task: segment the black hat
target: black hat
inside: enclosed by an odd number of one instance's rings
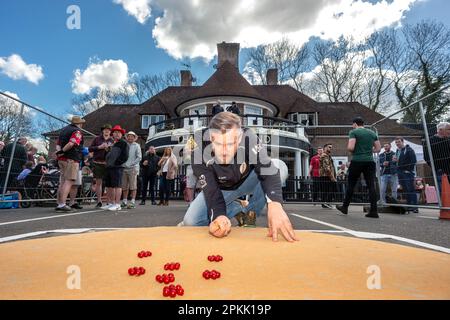
[[[108,129],[111,130],[112,129],[112,125],[110,124],[104,124],[101,128],[102,132],[104,129]]]
[[[353,123],[355,123],[360,126],[364,125],[364,119],[362,117],[358,116],[359,117],[355,117],[352,122]]]

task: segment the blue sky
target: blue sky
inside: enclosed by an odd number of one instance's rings
[[[127,66],[128,73],[151,74],[182,68],[180,55],[191,58],[192,71],[202,84],[212,73],[215,59],[211,59],[216,43],[222,40],[246,42],[241,47],[247,47],[263,43],[266,39],[275,40],[283,33],[296,31],[299,38],[313,35],[314,29],[310,20],[309,25],[294,24],[296,20],[307,21],[309,11],[311,17],[321,11],[309,0],[305,0],[302,7],[275,13],[267,1],[255,2],[262,8],[247,8],[256,4],[250,0],[230,0],[230,7],[244,5],[238,10],[251,10],[247,19],[236,16],[238,23],[233,22],[233,10],[227,15],[213,16],[221,10],[228,10],[221,2],[196,0],[165,1],[161,0],[114,0],[92,0],[88,1],[44,0],[29,1],[21,0],[10,1],[2,0],[0,6],[0,34],[2,41],[0,48],[0,90],[14,93],[28,103],[39,106],[50,112],[57,114],[66,113],[70,108],[70,101],[76,95],[72,86],[75,70],[79,69],[82,74],[88,68],[90,60],[99,63],[106,60],[122,60]],[[449,24],[450,0],[390,0],[387,4],[410,2],[410,7],[402,13],[401,23],[412,23],[425,19],[434,19]],[[19,55],[27,67],[34,64],[40,67],[43,77],[33,81],[21,75],[21,70],[10,70],[9,76],[2,67],[2,58],[4,63],[14,54]],[[132,2],[149,3],[152,12],[143,23],[126,9],[123,3]],[[81,30],[70,30],[65,26],[68,15],[65,10],[73,3],[81,8]],[[274,26],[261,27],[261,21],[272,15],[274,22],[279,15],[286,24],[277,22],[281,30],[274,30]],[[167,11],[167,17],[161,21],[159,27],[155,28],[155,19],[162,16],[163,9]],[[241,71],[245,64],[246,48],[241,53]],[[348,4],[352,0],[324,0],[323,3],[344,2]],[[152,32],[158,28],[158,36],[152,37]],[[84,74],[83,81],[89,81],[88,74]],[[94,87],[98,80],[86,84]],[[376,5],[382,1],[370,1]],[[15,80],[11,73],[17,73]],[[392,20],[400,20],[393,15]],[[343,34],[348,30],[343,26]],[[255,25],[260,27],[246,29]]]

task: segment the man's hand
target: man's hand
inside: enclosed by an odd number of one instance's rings
[[[220,216],[210,223],[209,228],[209,232],[214,236],[220,238],[227,236],[231,231],[231,221],[225,216]]]
[[[105,142],[103,143],[96,148],[100,149],[106,149],[108,147],[108,143]]]
[[[288,217],[280,203],[276,202],[269,202],[268,205],[268,222],[269,230],[268,237],[272,237],[273,241],[278,241],[278,232],[280,231],[286,240],[290,242],[298,241],[294,231],[291,223]]]

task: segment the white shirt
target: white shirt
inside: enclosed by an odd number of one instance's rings
[[[168,172],[168,167],[170,158],[168,158],[165,163],[163,167],[163,172]]]

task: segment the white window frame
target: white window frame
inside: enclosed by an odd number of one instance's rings
[[[152,114],[148,115],[142,115],[141,118],[141,129],[147,129],[154,123],[166,120],[166,116],[165,115],[157,114]],[[144,126],[144,119],[146,119],[148,125],[146,126]]]
[[[189,115],[191,116],[195,116],[196,112],[194,111],[199,111],[198,114],[201,115],[206,115],[207,113],[207,109],[206,105],[198,105],[189,109]],[[199,118],[193,117],[195,118],[192,118],[193,123],[192,127],[196,129],[200,126],[206,126],[206,123],[207,119],[205,118]],[[189,122],[189,118],[185,118],[185,127],[189,127],[188,120]]]
[[[263,116],[263,108],[259,106],[251,105],[244,105],[244,115],[254,114],[255,115]],[[254,126],[254,120],[257,120],[257,124],[258,126],[262,126],[263,124],[263,118],[261,117],[252,117],[247,116],[247,125],[250,126]],[[256,109],[257,109],[261,112],[258,113],[252,112]],[[251,110],[251,113],[249,113],[249,110]]]
[[[302,122],[302,121],[306,120],[307,122],[307,126],[315,126],[317,123],[317,117],[315,113],[302,113],[296,112],[298,113],[290,113],[288,117],[289,120],[297,122],[301,124]],[[309,120],[310,116],[313,116],[313,123],[309,123]],[[296,119],[293,118],[295,117]]]

